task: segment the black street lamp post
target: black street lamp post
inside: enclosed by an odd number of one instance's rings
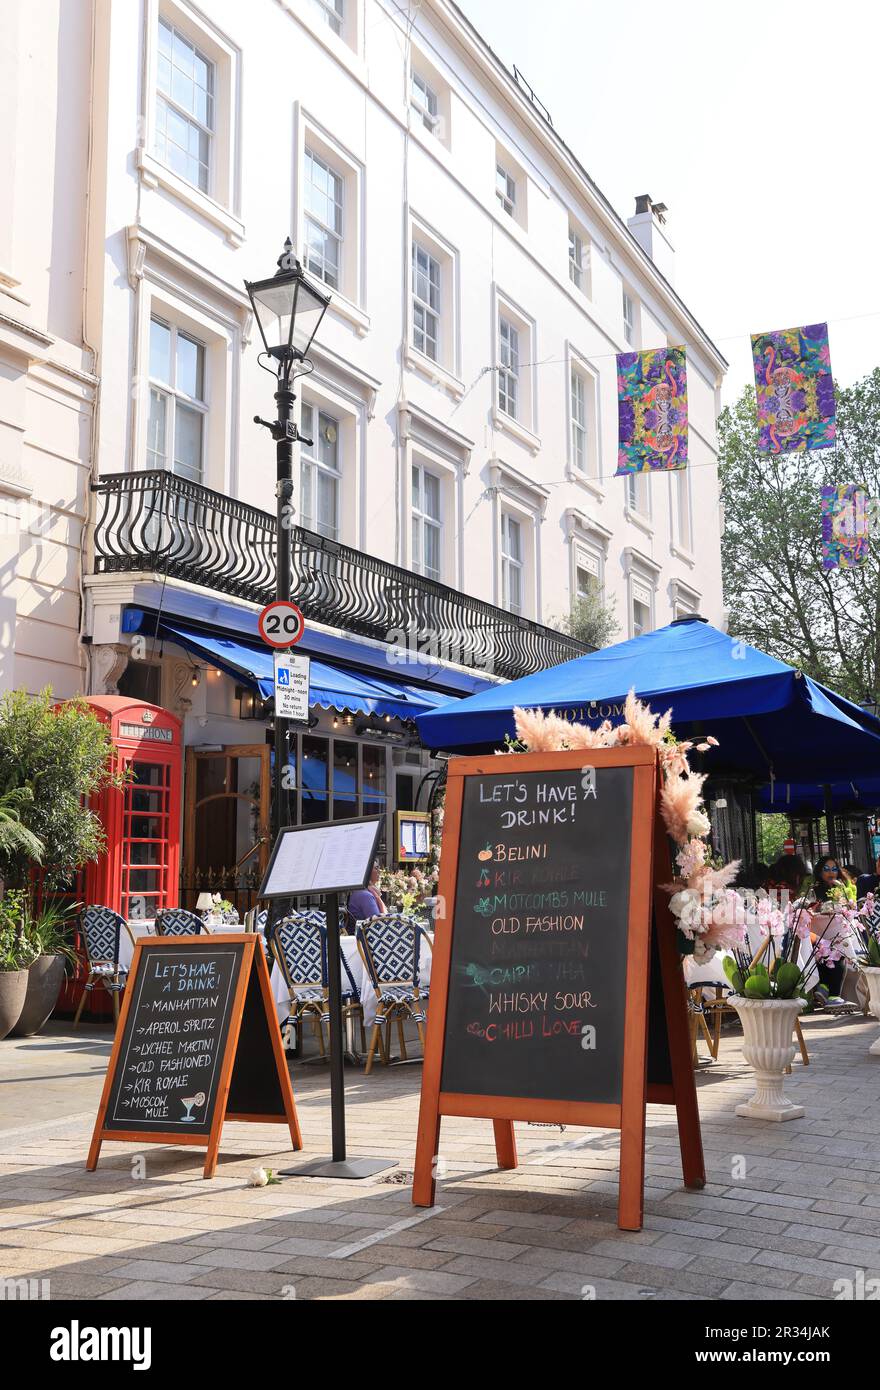
[[[277,479],[276,484],[276,600],[291,601],[291,530],[293,523],[293,444],[299,441],[311,445],[313,441],[301,437],[293,420],[294,397],[293,384],[297,376],[308,374],[313,368],[307,355],[330,300],[307,280],[288,237],[277,263],[278,269],[273,277],[245,285],[270,365],[265,368],[276,377],[277,419],[273,422],[254,416],[255,422],[267,428],[276,442]],[[274,720],[274,788],[272,827],[274,840],[288,820],[286,813],[286,771],[289,761],[289,721],[276,716]]]

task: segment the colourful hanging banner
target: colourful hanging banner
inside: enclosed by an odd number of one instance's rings
[[[822,535],[823,569],[853,569],[864,563],[868,556],[870,530],[868,500],[866,490],[858,484],[841,484],[821,487]]]
[[[686,355],[683,346],[617,354],[619,438],[617,476],[659,470],[683,469],[687,466],[688,436]]]
[[[752,335],[752,350],[756,388],[759,431],[758,448],[761,453],[776,453],[833,447],[836,441],[836,412],[834,386],[831,372],[827,324],[822,323],[785,330]]]

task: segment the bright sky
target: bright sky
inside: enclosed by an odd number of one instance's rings
[[[880,364],[880,278],[877,274],[880,196],[876,143],[880,94],[880,7],[871,0],[680,0],[672,6],[639,0],[456,0],[508,69],[515,63],[553,116],[554,126],[625,220],[634,212],[634,195],[646,193],[669,208],[667,230],[676,249],[676,288],[731,364],[723,398],[729,403],[752,378],[749,333],[828,320],[833,374],[843,386]]]

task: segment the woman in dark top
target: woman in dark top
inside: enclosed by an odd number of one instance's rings
[[[813,890],[814,904],[811,910],[817,913],[825,911],[832,888],[845,886],[845,881],[837,856],[827,855],[818,860],[814,874]],[[814,1003],[820,1006],[843,1004],[843,1000],[840,994],[844,971],[843,960],[832,964],[816,964],[820,983],[813,992]],[[811,933],[813,944],[821,937],[821,932]]]

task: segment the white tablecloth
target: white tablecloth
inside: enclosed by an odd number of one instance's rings
[[[155,923],[153,919],[128,920],[129,931],[136,942],[139,937],[155,935]],[[120,964],[124,969],[129,970],[131,966],[133,955],[133,943],[127,932],[120,931]],[[202,935],[211,933],[230,932],[240,932],[244,929],[242,925],[202,924]],[[168,940],[173,941],[174,937]]]
[[[341,951],[356,986],[363,1009],[365,1028],[371,1027],[375,1019],[377,1004],[377,998],[357,948],[356,938],[344,935],[340,940]],[[273,965],[271,976],[272,988],[280,1022],[289,1014],[289,992],[282,973],[276,961]],[[422,936],[420,948],[420,988],[427,989],[430,983],[432,954],[431,947]],[[343,990],[349,984],[344,968],[342,974]]]

